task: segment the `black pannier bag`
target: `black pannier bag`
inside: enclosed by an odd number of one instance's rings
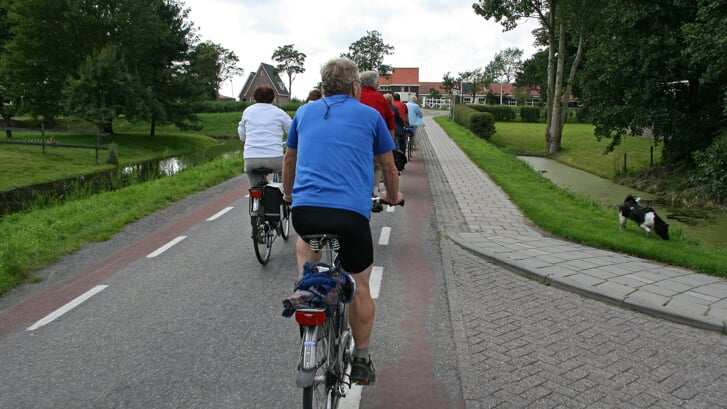
[[[281,216],[283,213],[283,202],[282,183],[273,182],[266,185],[263,192],[262,204],[265,210],[265,219],[269,221],[277,221],[281,220]]]
[[[396,148],[393,152],[394,161],[398,171],[403,171],[407,162],[406,154],[400,150]]]

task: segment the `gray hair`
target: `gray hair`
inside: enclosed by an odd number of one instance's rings
[[[359,81],[359,75],[357,65],[351,60],[344,57],[330,59],[321,69],[321,77],[323,93],[326,96],[341,94],[348,94],[352,91],[351,87],[355,81]]]
[[[378,88],[379,82],[379,75],[377,71],[363,71],[360,75],[362,86],[368,86],[374,88]]]
[[[411,96],[410,98],[410,102],[417,103],[418,100],[416,96]]]

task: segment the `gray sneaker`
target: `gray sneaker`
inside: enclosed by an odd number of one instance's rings
[[[369,356],[368,362],[365,358],[354,358],[354,359],[351,365],[350,379],[351,383],[355,383],[361,385],[371,385],[375,383],[375,370],[372,362]]]

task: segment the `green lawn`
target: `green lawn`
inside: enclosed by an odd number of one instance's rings
[[[149,136],[149,127],[147,123],[131,124],[121,120],[115,123],[115,134],[103,137],[102,145],[116,145],[120,165],[140,162],[183,154],[200,154],[221,149],[222,145],[234,144],[233,148],[240,146],[237,137],[237,123],[241,114],[229,113],[227,114],[199,114],[203,128],[198,132],[182,132],[170,126],[158,127],[154,137]],[[99,163],[96,165],[96,152],[91,149],[68,148],[47,146],[44,154],[41,146],[33,146],[0,144],[0,172],[3,176],[0,180],[0,192],[20,187],[114,169],[114,165],[105,163],[110,151],[99,151]],[[59,144],[94,146],[96,136],[90,135],[47,131],[46,138],[54,137]],[[15,131],[11,140],[1,136],[3,141],[39,141],[42,135],[37,132],[19,132]],[[88,125],[75,121],[62,121],[57,127],[64,128],[79,129]],[[226,140],[208,137],[224,135],[230,138]]]
[[[606,139],[597,140],[594,134],[594,127],[590,124],[569,124],[565,125],[562,138],[562,150],[553,159],[568,165],[608,179],[612,179],[623,172],[624,162],[624,155],[626,155],[627,169],[631,171],[644,169],[648,167],[651,161],[650,154],[653,144],[652,139],[637,137],[625,137],[612,153],[605,154],[606,148],[611,141]],[[514,153],[535,156],[541,156],[545,154],[545,123],[499,122],[495,125],[497,131],[491,140],[493,144],[506,149]],[[654,156],[654,164],[659,164],[663,145],[658,145],[653,148]]]

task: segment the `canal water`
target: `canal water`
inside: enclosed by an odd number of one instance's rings
[[[101,172],[29,186],[5,192],[0,192],[0,216],[16,212],[56,205],[67,201],[90,196],[101,192],[116,190],[130,185],[149,181],[173,175],[182,171],[226,155],[241,155],[239,142],[235,141],[227,147],[223,147],[216,152],[200,155],[196,154],[171,157],[126,166],[110,171]]]
[[[618,218],[615,207],[623,202],[624,198],[628,195],[641,198],[643,204],[653,207],[656,211],[670,226],[670,232],[675,228],[681,229],[687,237],[694,239],[707,246],[723,249],[727,249],[727,215],[716,212],[697,209],[671,207],[659,202],[653,194],[636,190],[632,188],[614,183],[608,180],[578,169],[573,168],[548,158],[520,156],[520,159],[530,164],[534,170],[541,173],[559,187],[587,196],[608,207],[614,207],[614,225],[618,226]]]

